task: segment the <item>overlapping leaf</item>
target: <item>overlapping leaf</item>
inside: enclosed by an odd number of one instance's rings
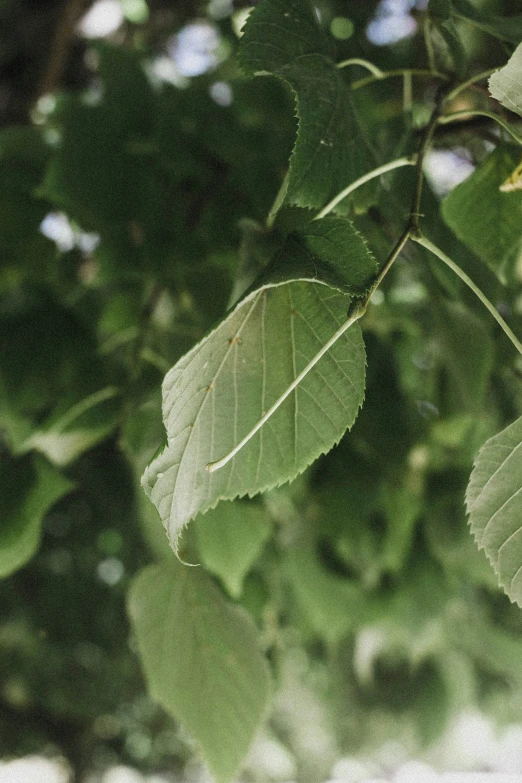
[[[212,474],[206,470],[207,464],[223,457],[244,438],[338,329],[346,317],[352,273],[345,261],[350,256],[357,282],[366,263],[370,275],[376,263],[353,226],[350,235],[345,228],[346,251],[341,259],[322,262],[291,237],[257,282],[222,322],[171,369],[163,383],[163,416],[168,438],[167,448],[146,468],[141,483],[158,510],[174,548],[182,527],[196,515],[215,506],[218,501],[259,493],[291,480],[338,441],[355,420],[364,396],[365,353],[358,324],[346,331],[297,386],[267,422],[226,465]]]
[[[218,783],[227,783],[234,778],[265,713],[270,693],[270,679],[267,665],[259,649],[255,627],[244,611],[229,604],[201,569],[177,567],[170,561],[142,570],[130,589],[128,608],[133,624],[143,665],[151,693],[163,707],[180,721],[198,742],[205,759]]]
[[[263,506],[243,501],[232,503],[220,503],[217,508],[198,518],[195,522],[198,548],[202,561],[206,568],[220,578],[231,596],[237,599],[241,596],[244,578],[261,551],[271,532],[269,516]]]
[[[304,207],[318,208],[324,205],[347,185],[375,166],[365,135],[362,130],[348,89],[335,65],[328,55],[328,43],[318,25],[314,10],[309,0],[263,0],[252,13],[248,21],[241,41],[239,59],[244,70],[251,74],[271,74],[287,82],[296,95],[299,124],[295,147],[291,158],[286,202]],[[374,184],[357,191],[353,197],[356,207],[362,210],[372,203]]]
[[[522,606],[522,417],[495,436],[489,439],[478,454],[467,490],[466,499],[472,532],[480,548],[484,549],[498,576],[500,583],[511,600]]]
[[[166,376],[163,387],[163,414],[168,436],[168,447],[147,467],[142,481],[146,492],[155,504],[166,527],[171,543],[175,545],[180,529],[195,515],[214,506],[218,500],[256,494],[292,479],[322,453],[328,451],[354,421],[363,398],[365,357],[360,330],[357,325],[348,330],[305,378],[261,429],[226,466],[214,473],[206,471],[207,464],[224,456],[244,437],[345,320],[348,299],[321,283],[295,281],[285,285],[258,289],[240,303],[218,327],[176,364]]]
[[[522,116],[522,42],[517,48],[506,65],[490,77],[489,84],[490,94],[509,110]]]

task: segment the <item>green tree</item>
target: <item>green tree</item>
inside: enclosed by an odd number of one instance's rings
[[[36,103],[29,89],[25,124],[19,103],[0,134],[0,520],[0,563],[3,621],[0,631],[0,749],[9,756],[52,746],[68,757],[78,776],[122,758],[144,769],[181,769],[195,748],[219,783],[233,781],[257,732],[263,725],[294,753],[302,781],[327,776],[326,761],[305,753],[290,720],[272,707],[274,694],[288,688],[300,659],[301,680],[327,712],[332,745],[340,752],[394,737],[412,737],[416,748],[430,743],[459,709],[477,704],[500,720],[520,720],[522,706],[509,689],[521,683],[522,501],[521,295],[522,291],[522,8],[519,3],[430,0],[404,15],[405,34],[394,44],[385,5],[334,0],[260,0],[248,17],[229,3],[182,4],[166,18],[159,4],[121,2],[127,20],[115,41],[86,42],[88,68],[74,63],[73,16],[58,21]],[[199,32],[208,42],[199,75],[180,71],[183,40]],[[449,161],[450,184],[441,177],[441,159]]]

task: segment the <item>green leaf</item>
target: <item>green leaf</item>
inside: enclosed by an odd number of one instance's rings
[[[522,529],[520,521],[522,517],[522,416],[497,435],[489,439],[481,449],[475,461],[466,495],[466,502],[471,530],[480,549],[484,549],[488,558],[499,578],[499,582],[511,600],[522,607]]]
[[[413,542],[415,523],[421,512],[421,505],[419,497],[406,486],[399,486],[394,484],[384,486],[383,507],[387,522],[386,534],[382,546],[382,552],[381,557],[383,569],[395,574],[399,573],[404,567]]]
[[[59,466],[65,466],[105,438],[119,423],[119,405],[116,399],[119,393],[117,387],[106,387],[88,396],[74,404],[58,416],[54,415],[45,424],[30,435],[17,451],[24,452],[30,449],[34,449],[45,455],[50,461]]]
[[[6,577],[21,567],[32,558],[39,546],[42,521],[48,511],[56,502],[73,488],[74,484],[53,468],[47,461],[36,455],[30,455],[17,460],[4,457],[0,470],[0,485],[2,489],[2,501],[0,511],[0,577]]]
[[[0,268],[9,268],[12,275],[20,276],[29,269],[37,274],[42,274],[42,269],[48,271],[47,262],[54,261],[55,249],[53,243],[38,233],[39,226],[51,206],[43,200],[35,197],[34,192],[44,173],[51,149],[45,142],[41,127],[4,127],[0,132]]]
[[[344,638],[350,630],[356,627],[360,620],[364,594],[361,585],[358,581],[346,579],[328,571],[319,561],[313,547],[309,543],[294,543],[285,560],[286,569],[292,589],[300,606],[316,632],[331,643],[337,642]]]
[[[327,216],[317,221],[313,221],[300,232],[306,248],[312,255],[316,263],[322,263],[321,268],[325,270],[318,277],[325,279],[326,269],[331,270],[333,285],[343,290],[343,284],[348,293],[364,293],[369,289],[378,270],[376,261],[369,252],[364,252],[362,245],[366,248],[364,240],[351,221],[345,218]],[[337,267],[343,268],[345,281],[337,274],[337,283],[334,274]]]
[[[377,273],[377,265],[363,238],[348,218],[326,217],[320,220],[310,222],[298,232],[289,235],[283,245],[256,281],[256,287],[284,283],[300,279],[311,279],[320,281],[347,294],[360,295],[368,290]]]
[[[455,67],[459,72],[464,70],[466,62],[466,53],[462,43],[452,15],[453,8],[451,0],[430,0],[428,7],[429,14],[433,22],[436,26],[447,45],[453,59]]]
[[[255,627],[244,611],[227,603],[202,569],[184,567],[165,562],[142,570],[131,585],[128,606],[151,695],[189,731],[197,741],[203,757],[219,783],[229,783],[236,775],[249,746],[265,715],[270,694],[270,678],[267,665],[259,649]]]
[[[241,596],[244,578],[259,555],[270,534],[269,517],[263,507],[242,501],[231,503],[220,503],[216,508],[197,518],[195,523],[198,549],[202,560],[207,569],[220,578],[231,596],[236,599]]]
[[[522,14],[507,16],[501,16],[485,14],[483,10],[476,7],[468,0],[452,0],[454,12],[457,17],[461,18],[473,23],[478,28],[497,38],[517,45],[522,38]]]
[[[241,40],[239,55],[240,66],[250,75],[271,74],[287,82],[296,96],[299,123],[296,142],[290,164],[286,203],[304,207],[321,208],[345,187],[375,166],[374,159],[356,113],[349,89],[328,54],[328,42],[320,30],[314,10],[308,0],[263,0],[250,15]],[[374,184],[357,190],[352,196],[356,209],[363,211],[373,202]]]
[[[491,76],[489,80],[489,88],[491,95],[509,110],[522,116],[522,42],[514,52],[506,65]]]
[[[479,317],[460,302],[442,301],[433,308],[435,327],[434,341],[439,353],[439,360],[445,371],[445,386],[443,391],[450,410],[473,412],[480,411],[488,385],[494,358],[494,347],[489,331]]]
[[[221,323],[174,366],[165,378],[163,386],[163,415],[168,437],[168,446],[147,468],[141,480],[145,491],[156,505],[174,548],[182,527],[199,513],[211,508],[220,500],[259,493],[293,479],[321,454],[327,452],[354,422],[364,395],[365,355],[359,326],[355,323],[327,352],[265,424],[227,465],[211,474],[206,469],[207,464],[224,456],[245,436],[337,330],[346,317],[348,298],[317,281],[295,280],[287,284],[253,289]]]
[[[455,188],[442,203],[442,213],[446,222],[460,240],[465,244],[495,272],[501,281],[505,280],[506,265],[510,256],[520,244],[522,237],[522,192],[503,192],[498,189],[511,174],[520,159],[520,150],[510,145],[502,144],[493,152],[486,159],[469,178]]]

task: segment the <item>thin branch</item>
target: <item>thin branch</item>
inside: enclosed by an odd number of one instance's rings
[[[518,352],[522,355],[522,344],[518,339],[490,301],[486,296],[461,268],[454,262],[439,248],[426,238],[421,235],[412,235],[411,238],[416,242],[428,250],[446,264],[476,295],[488,310],[507,336]]]
[[[444,102],[446,85],[439,88],[430,120],[425,128],[417,160],[417,178],[410,215],[410,231],[412,235],[419,232],[420,207],[424,180],[423,166],[425,157],[433,138],[439,120],[441,108]]]
[[[376,79],[381,79],[385,77],[385,73],[371,62],[367,60],[359,58],[352,58],[341,62],[337,64],[337,68],[341,69],[349,66],[356,65],[366,68]]]
[[[423,33],[426,49],[428,60],[429,68],[430,72],[436,72],[435,54],[432,40],[431,39],[431,22],[428,16],[426,16],[423,27]]]
[[[444,125],[464,119],[480,116],[489,118],[493,120],[505,130],[520,144],[522,144],[522,136],[517,133],[508,123],[504,121],[502,117],[492,112],[481,110],[464,110],[445,115],[439,116],[437,123],[440,125]]]
[[[353,82],[351,85],[351,90],[356,90],[361,88],[376,81],[382,80],[394,77],[415,76],[434,79],[438,79],[444,81],[449,81],[450,77],[442,73],[425,69],[394,69],[394,70],[383,72],[381,76],[373,76],[365,77]]]
[[[494,68],[489,69],[474,75],[464,82],[456,86],[445,98],[445,102],[449,102],[455,99],[458,95],[469,87],[474,86],[478,82],[490,76],[502,66],[498,66]]]
[[[397,168],[416,164],[416,156],[412,157],[404,157],[385,164],[367,173],[349,185],[338,194],[315,216],[314,220],[321,219],[331,212],[338,204],[359,187],[376,178]]]

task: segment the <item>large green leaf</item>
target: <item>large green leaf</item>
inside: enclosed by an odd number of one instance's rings
[[[224,456],[245,436],[337,330],[346,317],[347,297],[317,281],[296,280],[279,286],[257,288],[244,298],[218,326],[176,364],[166,376],[163,386],[163,414],[168,437],[168,446],[146,469],[142,481],[145,490],[157,507],[174,547],[182,527],[198,513],[215,506],[217,501],[262,492],[294,478],[322,453],[327,452],[354,422],[364,395],[365,355],[360,330],[357,323],[346,332],[320,360],[266,423],[227,465],[211,474],[205,465]]]
[[[231,596],[237,598],[241,595],[245,576],[259,555],[271,532],[269,515],[262,506],[244,501],[238,501],[234,503],[220,503],[217,507],[198,518],[195,523],[199,554],[206,568],[220,578]]]
[[[24,565],[35,553],[39,545],[42,521],[49,509],[63,496],[73,488],[74,484],[57,471],[45,460],[38,456],[31,455],[17,460],[3,457],[0,473],[0,485],[2,489],[2,499],[0,510],[0,577],[6,577]]]
[[[505,591],[511,600],[522,606],[522,416],[497,435],[489,439],[477,455],[466,494],[466,502],[470,520],[471,529],[479,547],[484,549]]]
[[[328,55],[328,43],[319,27],[314,9],[308,0],[262,0],[249,17],[240,45],[239,60],[244,70],[251,75],[271,74],[287,82],[296,95],[299,124],[295,147],[291,157],[286,202],[304,207],[319,208],[325,204],[345,187],[376,165],[359,122],[350,93],[339,71]],[[357,190],[353,197],[356,207],[363,210],[372,200],[374,185]]]
[[[442,203],[442,213],[446,222],[461,241],[465,244],[495,272],[500,279],[504,281],[506,264],[522,240],[522,192],[503,192],[498,189],[510,175],[520,160],[520,150],[510,145],[502,144],[493,152],[486,159],[469,178],[455,188]]]
[[[490,77],[489,84],[490,94],[509,110],[522,116],[522,42],[517,48],[506,65]]]
[[[219,783],[227,783],[233,779],[265,714],[270,693],[270,679],[267,665],[260,651],[254,626],[244,611],[227,603],[202,569],[181,567],[174,563],[164,563],[143,569],[130,588],[128,607],[136,635],[140,654],[151,694],[163,707],[182,723],[198,742],[203,757]]]

